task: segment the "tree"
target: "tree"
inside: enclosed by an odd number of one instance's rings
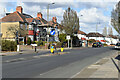
[[[66,10],[65,11],[63,15],[63,21],[61,23],[63,26],[63,30],[65,30],[65,33],[68,34],[72,35],[78,31],[79,29],[79,17],[77,15],[76,11],[72,10],[70,7]]]
[[[112,27],[109,27],[108,30],[108,35],[113,35],[113,32]]]
[[[106,36],[107,36],[107,27],[104,27],[103,31],[103,35]]]
[[[66,38],[66,34],[60,34],[59,37],[60,42],[66,42],[67,41]]]
[[[26,35],[26,31],[23,29],[19,28],[19,26],[15,25],[11,25],[7,28],[8,32],[9,33],[14,35],[14,36],[18,35],[19,36],[25,36]]]
[[[116,9],[113,9],[111,17],[111,24],[118,33],[120,34],[120,1],[119,1],[115,8]]]

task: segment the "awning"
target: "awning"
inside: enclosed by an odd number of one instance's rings
[[[106,42],[106,40],[101,40],[101,42]]]
[[[81,40],[86,40],[86,38],[81,38]]]

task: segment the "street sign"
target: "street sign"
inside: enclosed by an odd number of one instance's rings
[[[70,35],[67,35],[66,38],[68,40],[70,40]]]
[[[55,33],[55,31],[53,30],[49,32],[51,33],[49,34],[54,35]]]

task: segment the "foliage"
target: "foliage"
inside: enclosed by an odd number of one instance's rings
[[[37,43],[38,46],[43,45],[43,41],[41,40],[40,39]]]
[[[103,44],[103,46],[109,46],[107,44]]]
[[[28,37],[27,40],[27,44],[30,45],[31,43],[32,42],[30,37]]]
[[[117,4],[115,9],[113,9],[111,17],[111,24],[118,33],[120,34],[120,2],[119,0],[118,4]]]
[[[59,37],[60,42],[66,42],[66,34],[60,34]]]
[[[16,51],[17,49],[17,45],[16,41],[3,40],[2,41],[2,45],[1,48],[2,46],[2,51]]]
[[[25,36],[26,34],[25,30],[20,28],[18,27],[20,26],[14,25],[9,25],[11,26],[7,28],[9,34],[10,33],[11,33],[16,36],[16,35],[21,36]]]
[[[57,42],[57,47],[61,47],[62,46],[62,42]]]
[[[66,10],[65,11],[63,17],[63,21],[61,23],[63,26],[64,31],[65,29],[66,34],[70,34],[71,35],[75,33],[79,30],[79,17],[77,15],[76,11],[72,10],[70,7]]]
[[[25,42],[21,41],[20,40],[19,45],[23,45],[23,43]]]
[[[89,39],[88,41],[89,43],[93,43],[97,41],[93,39]]]

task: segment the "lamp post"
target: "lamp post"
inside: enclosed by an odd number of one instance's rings
[[[56,3],[51,3],[47,5],[47,21],[49,21],[49,7],[51,4],[55,4]],[[48,46],[48,39],[49,37],[47,32],[47,34],[47,48]],[[46,30],[48,31],[48,27]],[[48,25],[49,27],[49,24]]]
[[[52,3],[50,4],[48,4],[47,7],[47,19],[49,22],[49,7],[51,4],[55,4],[56,3]]]
[[[79,15],[82,16],[84,15]],[[81,26],[79,27],[81,28]],[[79,23],[79,25],[80,25],[80,24]],[[80,29],[80,30],[81,30],[82,29]]]

